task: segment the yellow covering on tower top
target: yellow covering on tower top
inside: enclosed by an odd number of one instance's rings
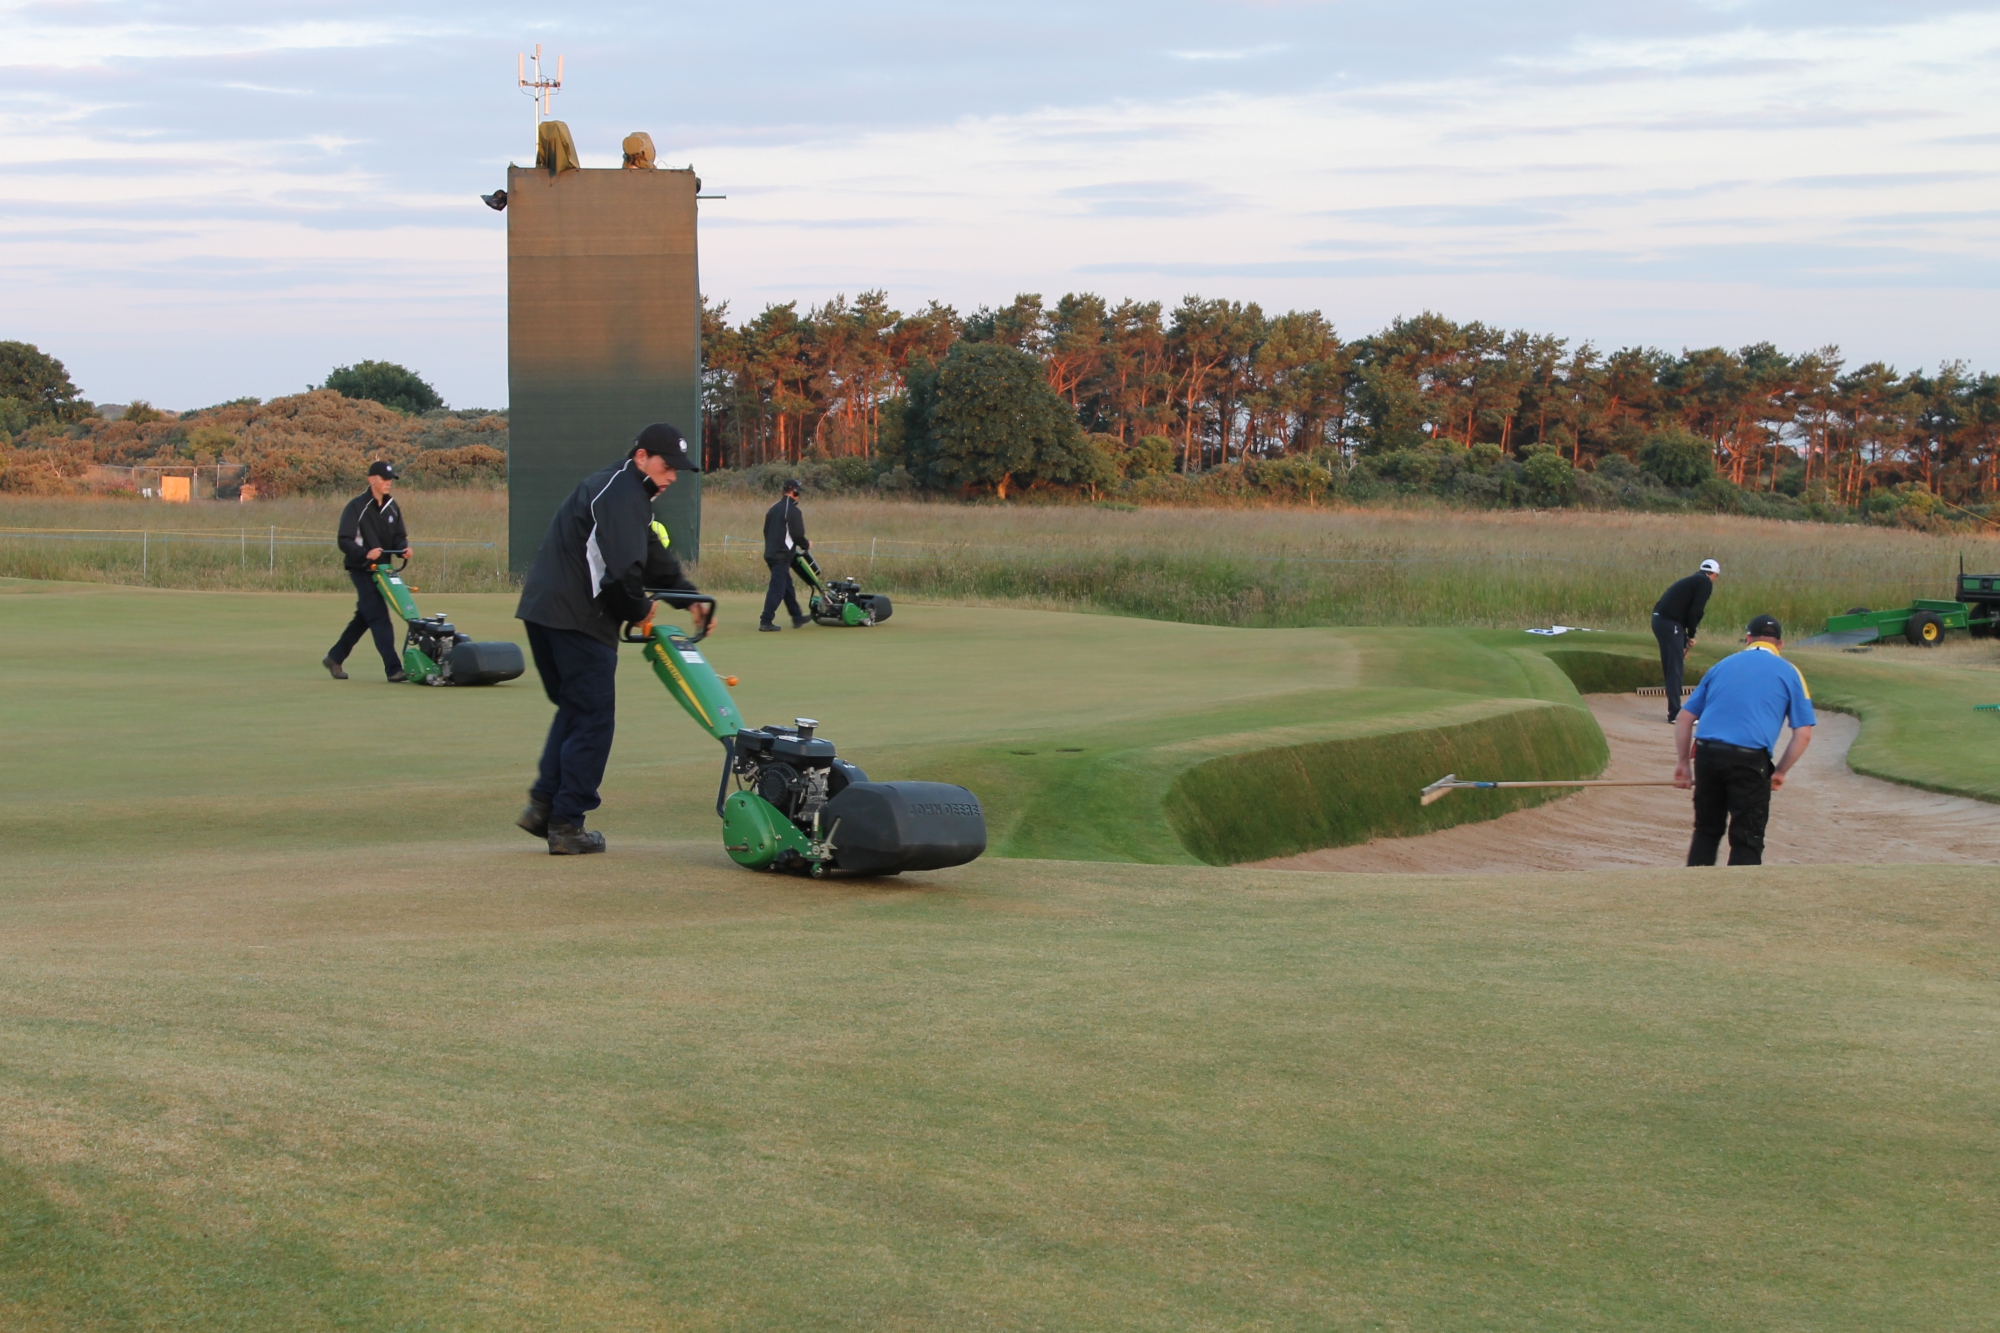
[[[580,168],[580,162],[569,130],[565,122],[549,119],[538,126],[536,166],[546,168],[555,174]]]

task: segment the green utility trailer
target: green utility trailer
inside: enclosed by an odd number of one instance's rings
[[[1969,606],[1954,600],[1919,600],[1908,606],[1891,610],[1876,611],[1857,607],[1846,614],[1830,617],[1824,634],[1814,637],[1814,642],[1825,641],[1845,646],[1874,642],[1895,635],[1901,635],[1914,645],[1932,646],[1939,642],[1946,630],[1970,628]]]
[[[1936,646],[1947,630],[1965,630],[1975,635],[1992,634],[2000,623],[2000,575],[1965,574],[1961,564],[1954,600],[1915,600],[1907,607],[1878,611],[1859,606],[1842,615],[1830,617],[1823,633],[1804,640],[1805,644],[1846,647],[1875,642],[1900,633],[1911,645]]]

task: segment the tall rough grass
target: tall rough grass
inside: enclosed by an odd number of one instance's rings
[[[1270,626],[1311,624],[1642,627],[1662,588],[1709,556],[1723,564],[1709,622],[1733,634],[1752,613],[1770,612],[1804,633],[1852,605],[1895,606],[1917,596],[1945,596],[1961,550],[1971,568],[2000,571],[2000,540],[1711,516],[1364,509],[1143,510],[1073,507],[1038,508],[830,498],[807,504],[808,527],[827,573],[862,577],[872,589],[920,597],[1110,612],[1201,623]],[[171,507],[137,500],[0,499],[0,528],[151,529],[143,578],[138,542],[127,539],[0,535],[0,575],[183,587],[340,591],[348,587],[330,539],[342,500],[332,497]],[[414,577],[420,588],[450,593],[508,589],[505,495],[495,490],[416,491],[403,498],[418,549]],[[700,582],[714,590],[761,589],[762,498],[715,495],[705,505]],[[273,572],[268,537],[271,528],[304,544],[279,546]],[[493,543],[443,549],[422,542]]]
[[[1918,597],[1946,597],[1961,549],[1970,567],[2000,570],[2000,540],[1711,516],[1583,512],[1538,513],[1411,509],[1128,510],[1070,507],[1026,508],[832,500],[807,505],[807,527],[828,573],[862,576],[872,589],[951,599],[1026,603],[1206,623],[1269,627],[1304,624],[1643,627],[1664,586],[1712,556],[1724,566],[1709,615],[1733,634],[1753,614],[1766,611],[1808,632],[1853,605],[1890,606]],[[761,503],[731,499],[704,506],[704,577],[717,588],[762,586]]]
[[[165,504],[134,498],[40,498],[0,497],[0,576],[210,590],[348,591],[351,587],[332,540],[345,497],[299,497],[248,503]],[[507,573],[506,495],[503,491],[479,488],[411,491],[401,497],[416,545],[409,577],[422,589],[446,592],[502,591],[513,585]]]

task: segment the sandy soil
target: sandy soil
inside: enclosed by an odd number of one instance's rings
[[[1544,806],[1413,838],[1387,839],[1253,863],[1268,868],[1323,871],[1440,873],[1575,870],[1683,864],[1691,829],[1690,796],[1665,787],[1586,790]],[[1853,717],[1822,711],[1812,745],[1773,800],[1765,856],[1766,864],[1946,862],[2000,864],[2000,807],[1970,799],[1940,795],[1854,774],[1845,761],[1860,726]],[[1587,699],[1611,746],[1606,778],[1672,777],[1673,729],[1664,722],[1663,700],[1598,694]]]

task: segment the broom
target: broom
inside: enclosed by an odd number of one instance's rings
[[[1674,786],[1673,780],[1560,780],[1538,781],[1484,781],[1462,780],[1450,773],[1423,788],[1420,794],[1420,804],[1427,806],[1436,802],[1454,790],[1471,789],[1571,787],[1609,787]]]

